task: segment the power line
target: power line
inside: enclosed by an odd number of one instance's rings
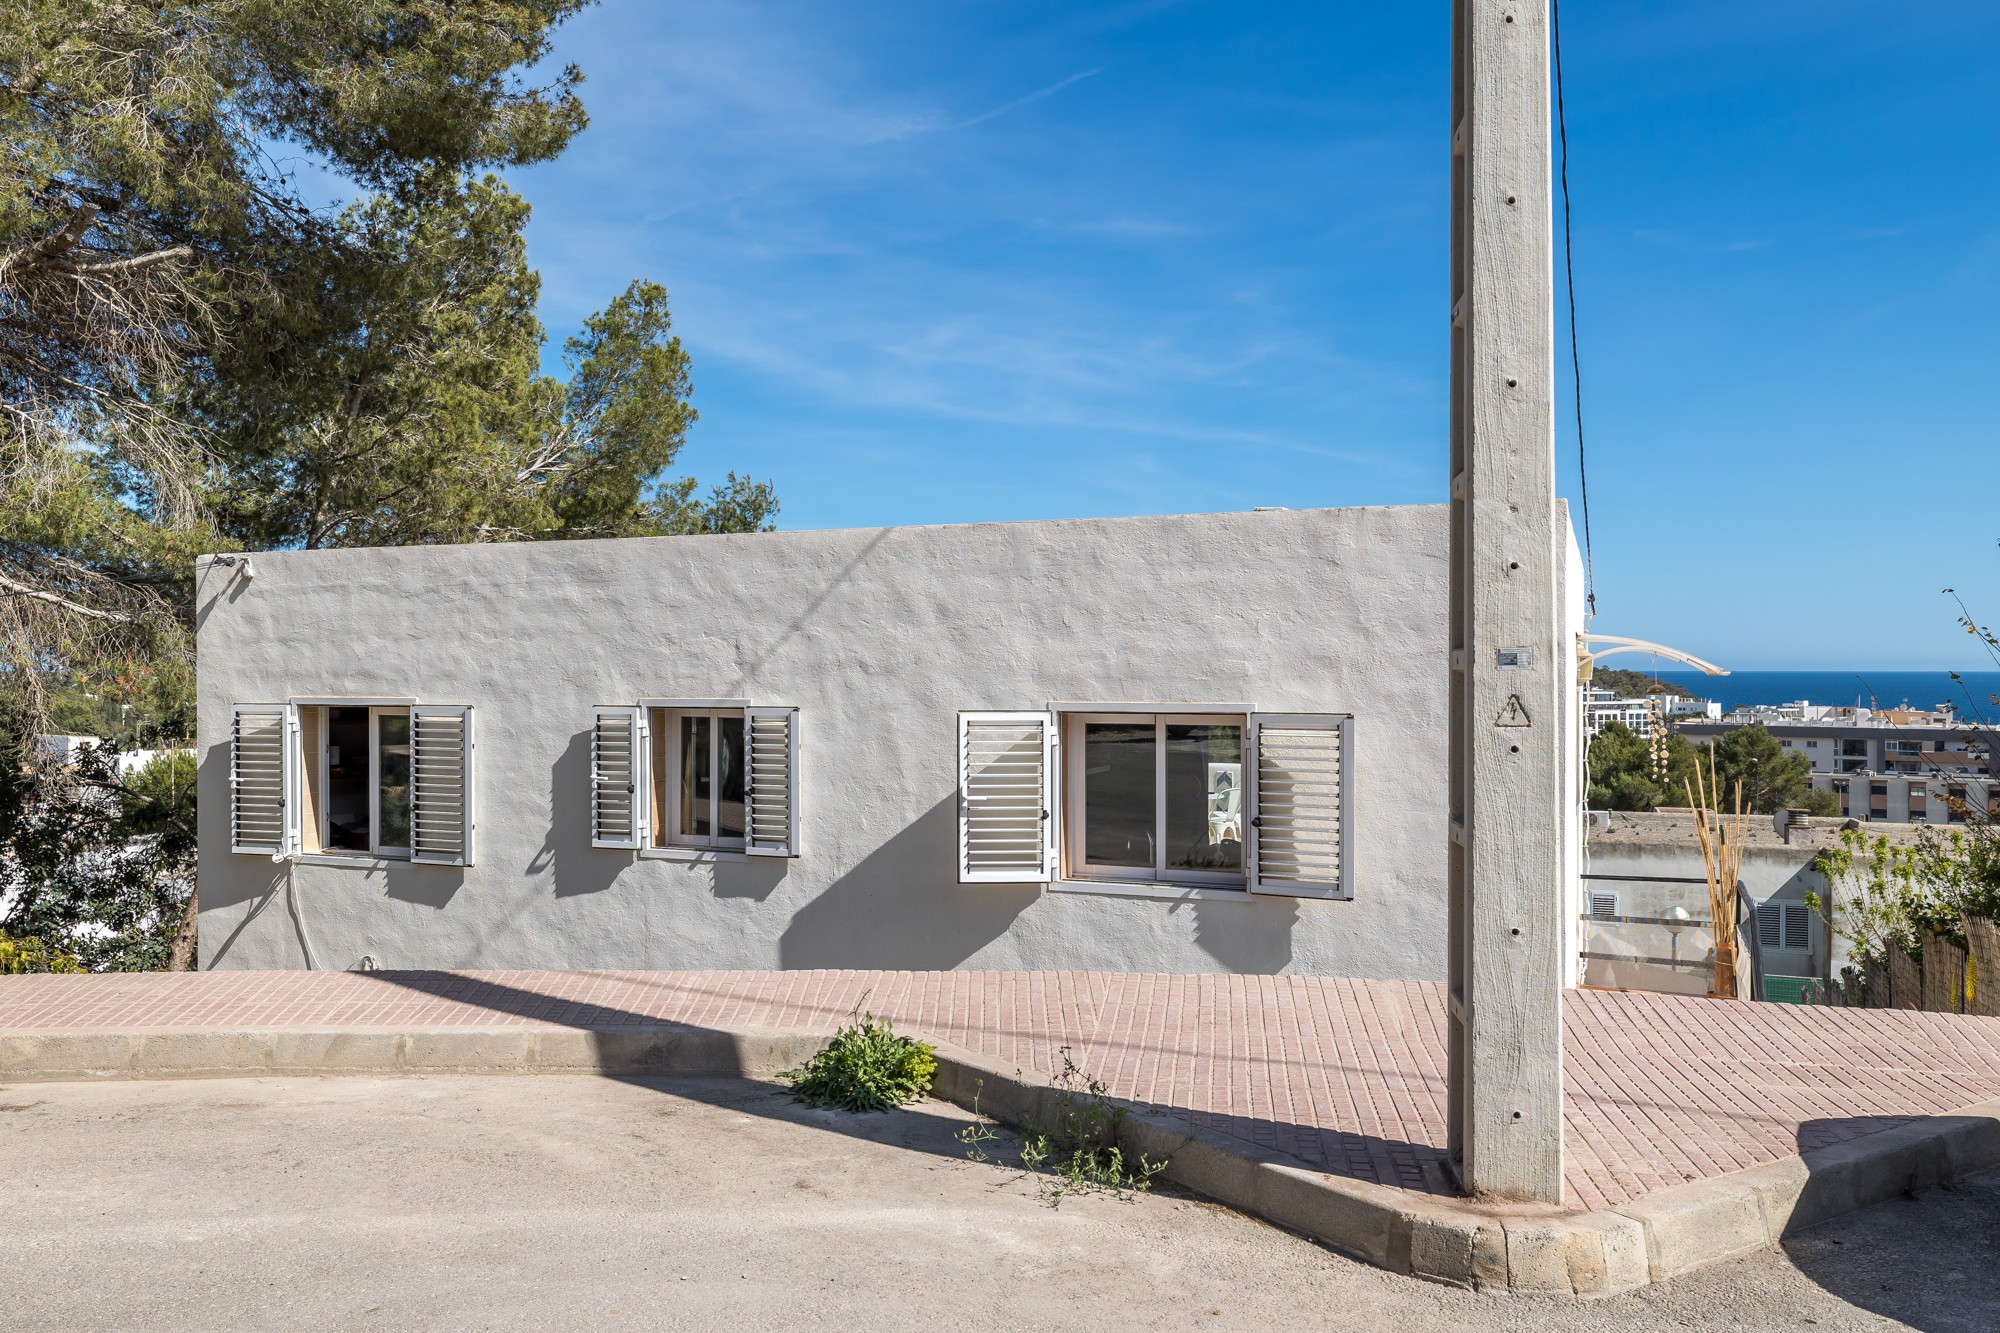
[[[1565,273],[1568,304],[1579,467],[1580,499],[1583,519],[1587,609],[1590,617],[1594,619],[1596,608],[1585,446],[1573,257],[1570,190],[1567,171],[1568,155],[1561,46],[1559,0],[1551,0],[1552,39],[1560,153],[1560,178],[1563,212]]]

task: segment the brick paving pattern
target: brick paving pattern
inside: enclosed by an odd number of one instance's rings
[[[939,1038],[1043,1074],[1059,1066],[1061,1048],[1116,1095],[1159,1107],[1338,1174],[1414,1190],[1435,1188],[1445,1135],[1444,1006],[1440,985],[1322,978],[994,972],[483,972],[399,973],[215,973],[0,977],[0,1029],[11,1032],[223,1027],[402,1028],[539,1025],[589,1028],[676,1025],[727,1030],[829,1030],[860,1005],[893,1019],[901,1031]],[[1646,994],[1577,991],[1565,995],[1567,1181],[1571,1206],[1597,1210],[1688,1180],[1748,1167],[2000,1096],[2000,1019],[1738,1003]]]

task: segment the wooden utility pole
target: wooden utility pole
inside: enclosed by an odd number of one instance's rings
[[[1559,546],[1555,490],[1549,11],[1547,0],[1454,0],[1452,131],[1451,627],[1449,1151],[1464,1190],[1474,1195],[1558,1204],[1562,1196],[1562,995],[1564,940],[1566,686],[1575,673],[1560,592],[1567,546]]]

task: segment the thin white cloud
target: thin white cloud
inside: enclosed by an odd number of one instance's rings
[[[952,128],[963,129],[984,123],[1051,96],[1065,88],[1103,72],[1103,66],[1070,75],[1050,85],[987,111],[956,123]]]

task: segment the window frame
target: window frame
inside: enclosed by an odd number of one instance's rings
[[[665,743],[660,764],[652,765],[645,799],[656,804],[658,816],[640,850],[644,854],[669,858],[703,854],[749,855],[749,811],[746,799],[743,836],[689,834],[680,831],[681,717],[706,716],[710,721],[710,828],[718,828],[721,791],[716,765],[722,732],[717,723],[726,715],[743,723],[746,796],[748,783],[749,701],[740,699],[646,699],[638,702],[650,730]]]
[[[315,697],[290,700],[294,712],[308,708],[318,709],[317,756],[305,758],[311,764],[318,797],[313,801],[315,850],[301,852],[302,861],[348,864],[378,862],[408,863],[413,859],[412,847],[385,847],[381,842],[380,793],[380,716],[384,713],[401,713],[414,726],[415,697]],[[328,847],[330,810],[327,796],[330,780],[329,742],[330,710],[336,708],[368,709],[368,805],[370,836],[368,849]],[[414,741],[411,742],[412,774],[414,778]]]
[[[1172,869],[1165,866],[1167,725],[1235,726],[1240,733],[1239,752],[1243,775],[1239,788],[1247,792],[1255,761],[1249,708],[1242,712],[1205,708],[1175,711],[1170,708],[1133,707],[1110,709],[1056,711],[1061,775],[1059,844],[1062,880],[1082,884],[1136,887],[1155,886],[1172,890],[1210,890],[1250,899],[1250,850],[1247,836],[1248,804],[1244,809],[1245,829],[1239,840],[1242,862],[1237,871]],[[1087,862],[1087,783],[1084,730],[1088,724],[1129,724],[1148,717],[1154,725],[1155,765],[1153,828],[1154,862],[1152,867],[1093,866]]]

